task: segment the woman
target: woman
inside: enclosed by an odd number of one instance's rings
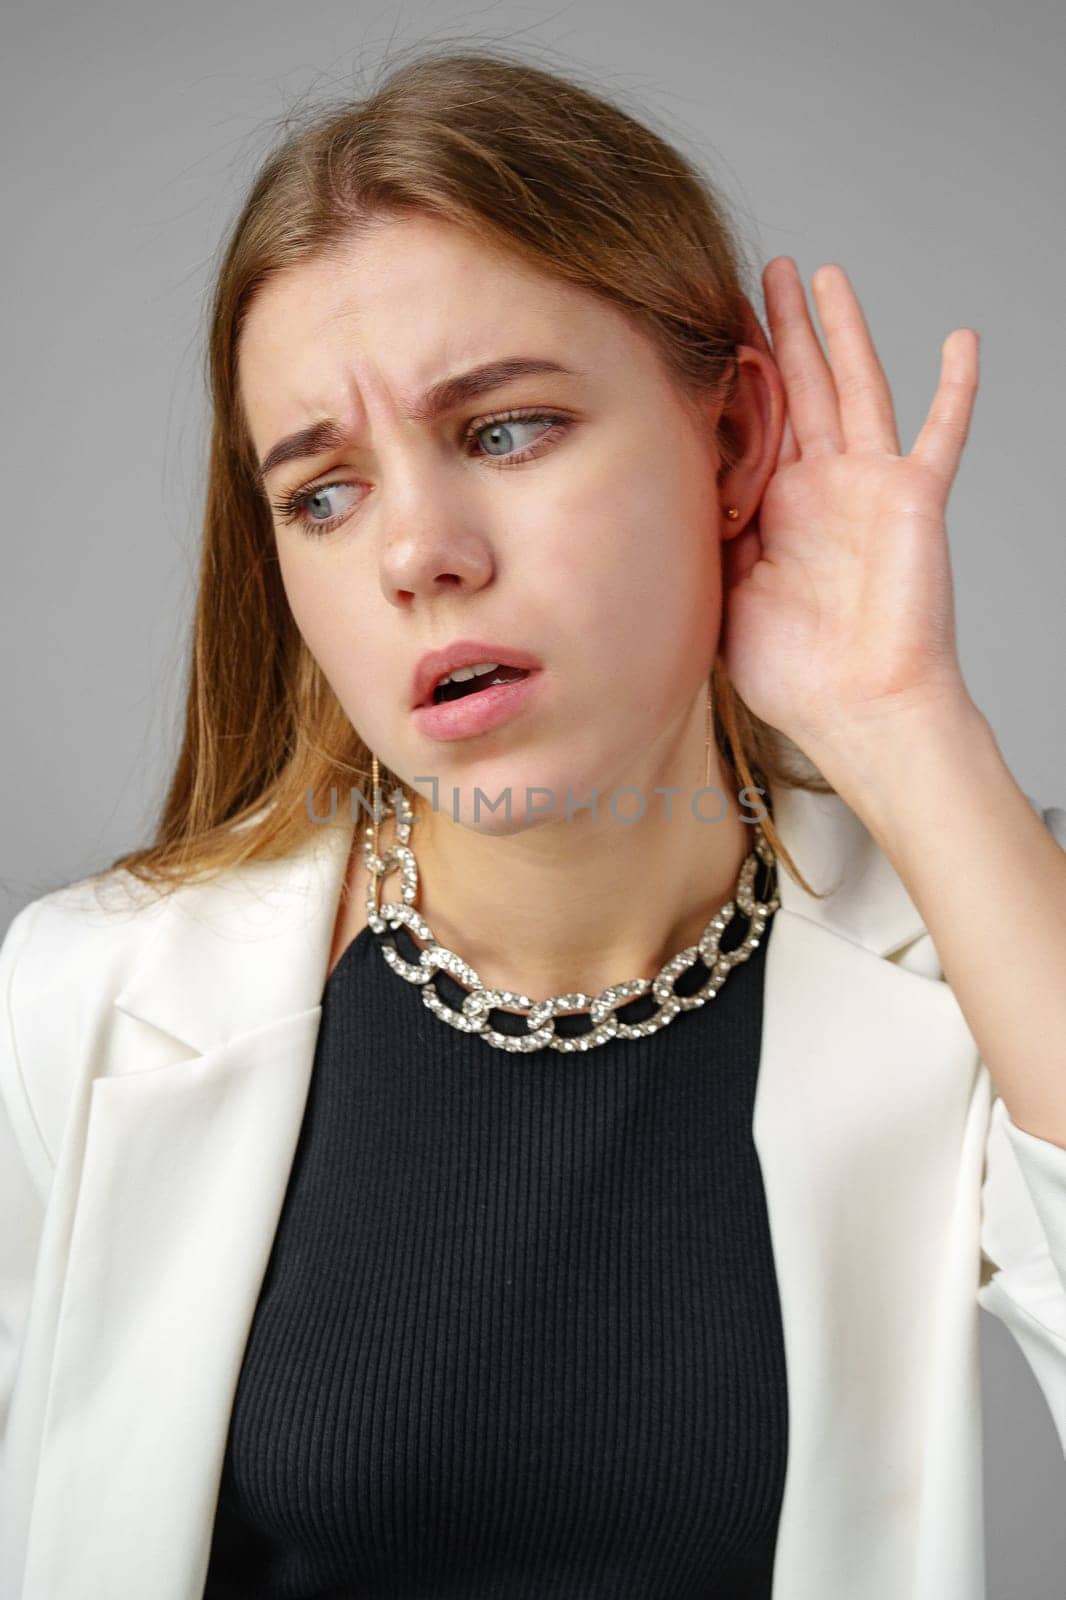
[[[977,1306],[1001,1316],[1028,1358],[1066,1448],[1066,813],[1021,793],[958,669],[944,512],[977,389],[977,336],[950,334],[929,418],[904,456],[885,379],[846,273],[826,265],[811,284],[829,348],[823,357],[795,263],[779,257],[763,273],[769,341],[743,292],[741,257],[714,189],[656,134],[578,85],[485,51],[422,57],[287,139],[260,171],[228,243],[211,315],[213,442],[184,744],[154,844],[22,910],[2,943],[7,1238],[3,1593],[42,1597],[537,1595],[966,1597],[983,1594]]]

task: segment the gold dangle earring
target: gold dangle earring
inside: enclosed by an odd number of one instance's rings
[[[713,734],[713,701],[712,684],[713,678],[709,678],[706,685],[705,749],[704,787],[708,789],[711,785],[711,753]]]
[[[378,759],[375,752],[372,756],[371,779],[371,801],[373,817],[373,852],[376,858],[379,854],[379,813],[378,794],[380,786],[380,771]]]

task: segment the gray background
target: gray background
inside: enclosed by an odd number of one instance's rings
[[[982,334],[981,389],[949,516],[962,670],[1021,786],[1044,804],[1065,804],[1062,603],[1066,587],[1061,478],[1064,450],[1061,185],[1066,14],[1053,0],[987,5],[751,0],[738,3],[402,5],[183,0],[183,4],[36,0],[7,15],[0,117],[4,141],[3,454],[5,501],[0,639],[7,780],[3,787],[0,928],[27,902],[144,841],[179,742],[181,675],[194,591],[206,428],[202,370],[203,315],[216,254],[246,184],[288,107],[362,82],[398,51],[423,42],[504,44],[545,65],[585,73],[709,165],[759,262],[790,253],[806,280],[821,261],[839,260],[855,283],[895,395],[903,449],[909,449],[936,388],[941,340],[957,325]],[[990,1600],[1060,1600],[1066,1553],[1066,1468],[1041,1394],[1005,1328],[982,1311]]]

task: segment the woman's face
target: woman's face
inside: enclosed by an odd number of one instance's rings
[[[720,515],[712,409],[700,425],[683,406],[651,347],[616,307],[504,257],[449,223],[421,216],[378,221],[345,252],[295,268],[264,285],[251,306],[240,344],[240,387],[259,464],[282,439],[329,416],[339,424],[338,443],[269,468],[263,482],[273,510],[281,575],[297,626],[354,726],[382,762],[427,797],[453,818],[495,833],[511,832],[575,805],[629,783],[645,792],[648,811],[664,802],[653,790],[674,761],[716,652],[720,621]],[[422,730],[412,708],[412,678],[421,655],[462,638],[530,652],[543,666],[513,715],[486,731],[445,741]],[[534,360],[560,368],[511,377],[424,420],[411,416],[418,398],[440,380],[503,360]],[[483,803],[475,824],[471,799],[477,785],[490,804],[510,791],[513,820]],[[302,520],[286,520],[277,503],[303,493]],[[523,421],[493,422],[515,407],[531,414]],[[637,800],[621,800],[620,814],[635,815]]]

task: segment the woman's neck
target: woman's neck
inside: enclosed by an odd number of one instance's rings
[[[578,991],[594,995],[611,984],[639,977],[652,978],[676,952],[697,942],[712,914],[732,898],[740,868],[754,846],[754,829],[721,771],[716,781],[724,802],[711,793],[700,801],[709,819],[722,810],[720,821],[703,820],[677,795],[670,815],[649,806],[641,821],[622,823],[602,805],[597,819],[589,811],[502,837],[459,825],[438,811],[418,813],[409,837],[420,872],[417,908],[439,941],[475,969],[486,987],[512,990],[534,999]],[[383,898],[399,898],[397,875],[383,884]],[[396,837],[391,816],[382,827],[381,849]]]

